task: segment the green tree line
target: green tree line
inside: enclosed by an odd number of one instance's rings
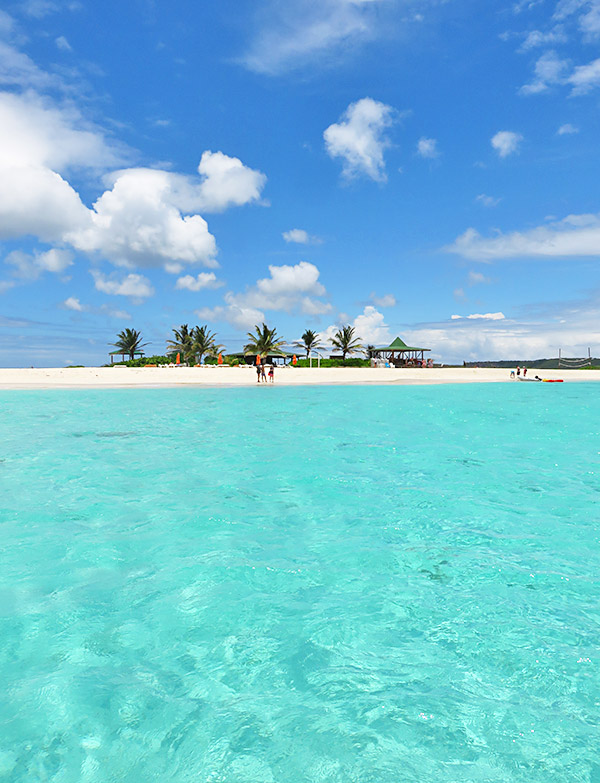
[[[182,361],[189,364],[201,363],[203,358],[216,358],[223,350],[224,346],[217,343],[216,333],[210,331],[207,325],[190,327],[187,323],[173,329],[173,337],[167,341],[167,354],[179,354]],[[245,354],[254,354],[262,357],[275,354],[285,355],[282,349],[286,342],[277,332],[275,328],[271,329],[265,324],[254,326],[254,332],[247,332],[247,341],[243,349]],[[129,357],[130,361],[135,360],[136,355],[144,354],[143,349],[149,343],[144,343],[141,332],[128,328],[118,333],[116,342],[111,344],[119,352]],[[350,325],[342,326],[331,339],[332,346],[341,352],[343,361],[352,354],[363,352],[364,348],[355,334],[355,328]],[[300,340],[292,344],[305,352],[308,360],[311,352],[323,347],[318,334],[308,328],[303,334]]]

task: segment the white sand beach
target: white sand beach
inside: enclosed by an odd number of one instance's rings
[[[70,388],[118,388],[198,386],[227,387],[258,386],[253,366],[237,367],[220,366],[131,368],[116,366],[114,367],[0,369],[0,390],[19,389]],[[416,368],[396,369],[362,368],[300,368],[284,367],[275,370],[275,385],[370,385],[418,385],[454,383],[516,382],[510,378],[510,370],[490,368]],[[566,382],[583,381],[600,381],[600,371],[592,370],[530,370],[529,377],[537,375],[544,379],[562,379]]]

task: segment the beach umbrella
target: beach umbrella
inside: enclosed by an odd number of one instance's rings
[[[221,365],[223,364],[223,358],[222,353],[219,353],[218,358],[218,364]]]
[[[293,355],[292,364],[295,365],[297,364],[297,356],[295,355]]]
[[[261,359],[260,355],[257,355],[256,358],[256,365],[260,365],[261,363]]]
[[[179,365],[180,363],[180,354],[178,351],[176,358],[176,364]]]

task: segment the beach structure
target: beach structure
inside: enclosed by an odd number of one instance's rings
[[[121,356],[121,361],[125,361],[131,359],[130,353],[120,350],[110,351],[109,353],[111,364],[115,362],[115,356]],[[145,356],[145,352],[142,350],[136,350],[131,352],[133,354],[133,358]]]
[[[381,357],[395,366],[405,366],[423,364],[424,360],[424,353],[432,350],[428,348],[409,346],[399,337],[396,337],[394,341],[388,346],[380,348],[374,348],[370,350],[371,356],[376,359]]]
[[[266,364],[276,364],[287,365],[293,360],[294,353],[282,350],[278,350],[276,351],[270,351],[261,355]],[[254,352],[242,352],[230,354],[228,356],[238,359],[242,363],[251,365],[255,364],[257,354],[255,350]]]
[[[582,358],[569,358],[562,356],[562,349],[559,349],[558,360],[558,368],[565,367],[563,368],[577,369],[593,365],[593,361],[590,347],[588,347],[588,357]]]

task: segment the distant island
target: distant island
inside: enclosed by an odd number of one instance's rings
[[[554,357],[549,359],[525,360],[476,361],[470,362],[463,362],[463,366],[469,368],[479,367],[480,368],[513,368],[519,366],[525,366],[530,369],[600,369],[600,358],[589,357],[578,359],[571,358],[567,359]]]

